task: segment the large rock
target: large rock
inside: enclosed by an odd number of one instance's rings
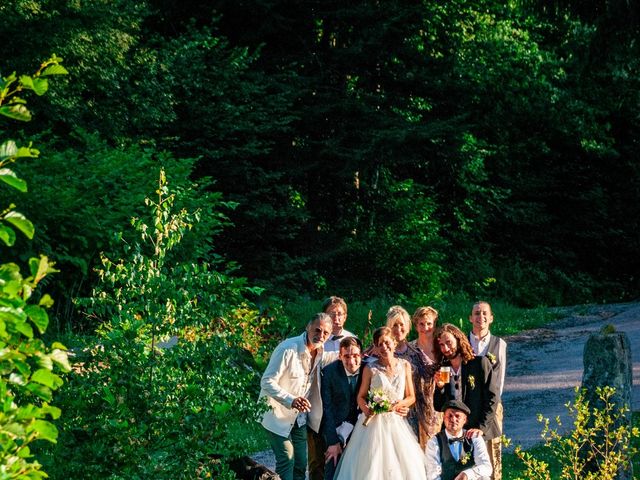
[[[603,328],[601,332],[591,334],[585,345],[583,354],[584,368],[582,382],[582,387],[586,390],[585,399],[589,401],[589,406],[601,408],[601,402],[598,398],[596,392],[596,387],[609,386],[614,388],[615,392],[611,399],[616,412],[623,407],[631,409],[632,381],[632,361],[629,337],[623,332],[617,332],[610,325]],[[628,470],[620,470],[617,479],[622,480],[629,480],[633,479],[631,465]],[[631,411],[624,417],[619,422],[626,423],[631,429]]]

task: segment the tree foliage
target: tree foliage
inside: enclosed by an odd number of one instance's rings
[[[49,346],[41,338],[50,323],[46,309],[54,303],[48,294],[36,295],[38,284],[48,275],[56,271],[46,256],[28,260],[29,275],[24,278],[17,263],[4,263],[0,265],[0,406],[0,476],[4,479],[39,479],[48,477],[30,450],[39,439],[55,443],[59,432],[52,422],[60,416],[61,410],[52,404],[53,394],[63,383],[60,373],[70,371],[65,347],[56,342]],[[30,90],[41,96],[48,90],[48,76],[65,74],[67,70],[60,64],[62,59],[54,55],[32,75],[18,75],[14,72],[0,80],[0,114],[15,120],[30,121],[31,114],[22,95]],[[8,165],[20,159],[36,157],[39,152],[31,146],[19,148],[13,140],[6,140],[0,146],[0,180],[14,189],[23,192],[27,191],[27,183],[16,175]],[[24,215],[14,210],[13,203],[0,214],[0,239],[9,247],[16,241],[16,231],[22,232],[27,238],[33,238],[34,226]]]
[[[172,255],[197,223],[201,212],[175,208],[180,193],[169,191],[165,173],[161,170],[155,198],[145,201],[149,215],[131,220],[138,239],[121,243],[123,256],[115,261],[103,255],[99,283],[91,296],[81,301],[83,308],[100,326],[96,337],[78,355],[75,374],[70,376],[68,388],[63,391],[66,414],[61,423],[62,437],[60,447],[51,452],[49,469],[56,478],[183,478],[229,478],[225,460],[254,448],[249,439],[231,434],[235,428],[255,422],[258,414],[253,394],[260,376],[251,357],[259,347],[261,332],[270,323],[247,300],[247,296],[255,293],[244,280],[196,259]]]
[[[451,291],[502,297],[524,305],[629,298],[638,287],[638,176],[637,153],[639,82],[637,7],[625,2],[455,0],[448,2],[363,1],[358,3],[272,0],[187,2],[109,0],[96,3],[53,0],[39,4],[9,0],[0,12],[13,8],[0,37],[13,53],[2,60],[20,66],[48,47],[65,54],[75,80],[38,103],[43,126],[54,132],[47,140],[60,154],[78,161],[56,171],[73,179],[60,193],[92,229],[74,240],[71,215],[44,214],[42,245],[63,245],[59,264],[90,273],[98,261],[97,253],[120,227],[120,206],[140,204],[139,182],[118,185],[110,195],[90,172],[94,168],[107,176],[123,167],[131,179],[154,163],[168,169],[189,157],[190,178],[212,178],[225,199],[238,205],[228,216],[234,225],[217,238],[216,253],[238,263],[242,274],[279,294],[343,292],[350,295],[394,294],[439,296]],[[83,215],[109,209],[108,202],[116,208],[99,224]],[[55,194],[43,189],[36,211],[45,212]],[[80,192],[82,183],[103,193],[102,202]],[[83,275],[81,291],[87,292],[95,279]],[[65,278],[65,291],[77,292],[74,280]],[[42,37],[28,34],[36,26]]]

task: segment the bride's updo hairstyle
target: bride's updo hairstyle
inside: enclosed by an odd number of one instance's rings
[[[392,339],[395,345],[396,341],[391,330],[389,327],[384,326],[376,329],[373,333],[373,342],[374,346],[378,346],[378,345],[380,338],[384,337],[388,337]]]

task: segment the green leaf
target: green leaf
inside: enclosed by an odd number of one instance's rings
[[[47,369],[39,369],[31,375],[31,380],[46,386],[52,389],[56,389],[58,387],[63,383],[61,378]]]
[[[20,82],[25,89],[33,90],[34,88],[33,78],[27,75],[21,75],[19,78]]]
[[[36,383],[28,383],[25,388],[38,397],[46,401],[50,401],[52,398],[52,394],[51,389],[46,386]]]
[[[50,422],[43,420],[36,420],[32,426],[32,429],[37,432],[40,439],[48,440],[53,443],[56,443],[58,435],[57,428]]]
[[[56,65],[51,65],[47,67],[41,72],[40,76],[60,75],[64,75],[68,74],[68,72],[62,65],[54,64]]]
[[[71,371],[71,366],[69,362],[67,352],[60,349],[56,348],[48,355],[63,371],[67,372]]]
[[[12,140],[8,140],[0,145],[0,161],[3,161],[9,158],[13,157],[17,155],[18,149],[17,144]]]
[[[104,391],[103,399],[112,407],[116,405],[116,399],[115,397],[107,385],[103,386],[103,393]]]
[[[54,305],[54,301],[49,294],[44,294],[40,300],[39,305],[44,308],[50,308]]]
[[[53,268],[54,262],[49,262],[49,258],[43,255],[39,258],[30,258],[28,263],[31,274],[31,280],[33,283],[37,283],[43,279],[47,275],[53,273],[58,272],[58,269]]]
[[[47,313],[44,309],[38,306],[34,305],[30,305],[25,308],[26,313],[30,319],[38,329],[39,333],[43,333],[46,331],[49,321]]]
[[[48,89],[48,80],[45,78],[37,78],[33,79],[33,89],[35,93],[39,96],[41,96],[45,94]]]
[[[15,243],[16,237],[14,230],[9,227],[5,225],[0,224],[0,238],[7,246],[11,246]]]
[[[10,211],[4,216],[4,220],[10,223],[22,232],[27,238],[32,239],[35,231],[33,224],[22,214],[18,212],[14,211]]]
[[[35,158],[39,156],[39,150],[31,147],[30,143],[28,147],[19,147],[16,156],[16,158]]]
[[[18,450],[17,455],[20,458],[26,458],[30,457],[31,453],[31,452],[28,446],[24,446]]]
[[[2,181],[16,189],[22,192],[27,192],[27,183],[23,180],[18,177],[11,169],[5,168],[0,168],[0,181]]]
[[[19,423],[15,422],[14,422],[3,425],[3,430],[11,433],[17,436],[21,436],[25,434],[24,426]]]
[[[29,338],[33,338],[33,330],[31,326],[25,322],[20,321],[22,322],[16,322],[15,324],[15,328],[16,330],[24,335]]]
[[[48,414],[54,420],[59,418],[62,412],[60,408],[53,406],[49,405],[45,403],[40,409],[39,408],[41,414],[46,415]]]
[[[32,117],[30,112],[25,106],[21,104],[15,105],[8,105],[0,106],[0,114],[15,120],[24,121],[30,121]]]

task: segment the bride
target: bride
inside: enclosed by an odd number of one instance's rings
[[[378,350],[378,359],[364,367],[361,387],[358,393],[357,403],[362,412],[336,470],[334,480],[426,480],[425,454],[420,447],[413,431],[405,418],[409,407],[415,402],[415,397],[410,364],[407,361],[394,356],[396,343],[391,330],[387,327],[382,327],[375,330],[372,341]],[[367,404],[367,395],[370,390],[382,391],[391,402],[392,408],[390,412],[374,414]],[[366,425],[363,424],[364,419],[373,415]]]

